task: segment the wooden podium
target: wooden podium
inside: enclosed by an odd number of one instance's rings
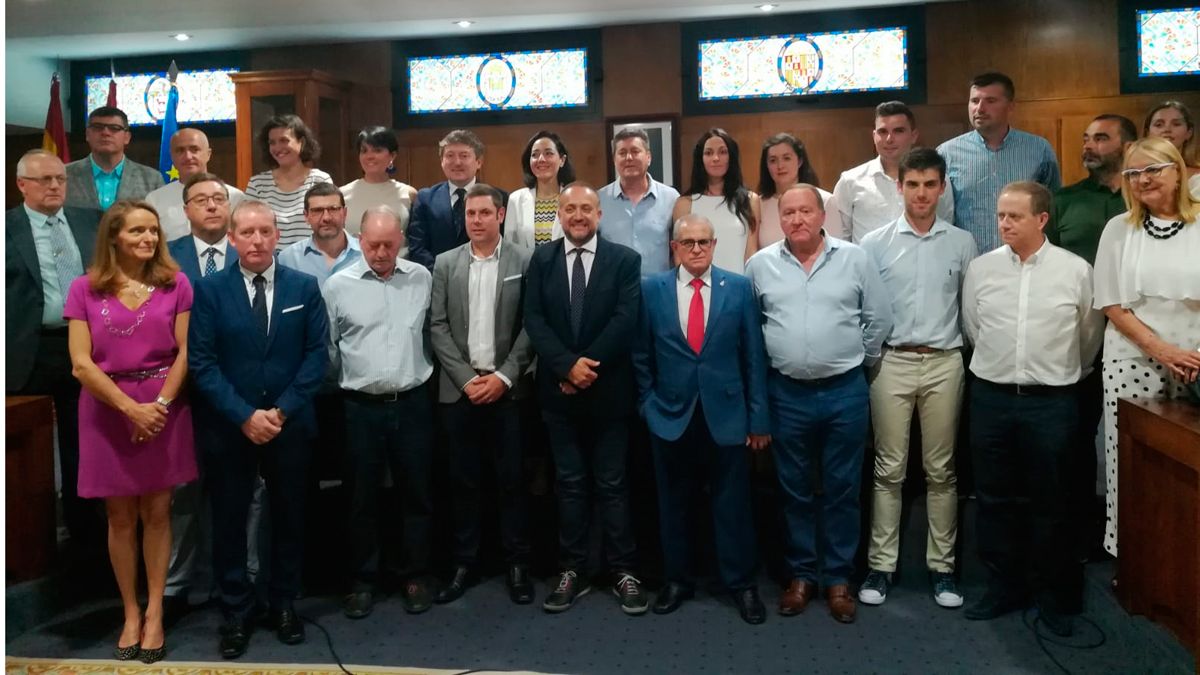
[[[56,548],[53,418],[52,398],[45,396],[7,396],[6,401],[6,577],[9,582],[25,581],[43,576],[48,570]]]
[[[1195,656],[1200,671],[1200,406],[1188,402],[1121,398],[1118,405],[1119,453],[1118,555],[1118,600],[1128,612],[1146,616],[1170,629]]]

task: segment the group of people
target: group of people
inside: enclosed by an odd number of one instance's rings
[[[300,586],[307,489],[321,401],[344,407],[343,483],[349,496],[347,617],[369,616],[385,569],[401,575],[404,608],[414,613],[457,600],[479,579],[483,511],[497,513],[509,596],[520,605],[535,600],[523,465],[524,401],[535,400],[554,463],[559,536],[558,569],[541,604],[546,612],[564,612],[592,589],[588,559],[595,512],[612,591],[625,614],[671,613],[695,594],[691,509],[700,486],[709,487],[718,576],[745,622],[764,622],[750,484],[751,453],[770,452],[778,479],[788,577],[777,613],[795,616],[822,592],[833,619],[854,622],[858,603],[885,603],[896,569],[910,423],[917,413],[928,496],[927,564],[935,604],[952,609],[965,603],[956,580],[956,439],[965,402],[978,499],[979,554],[988,571],[988,590],[964,612],[968,619],[987,620],[1036,602],[1044,624],[1066,636],[1082,603],[1081,530],[1096,494],[1094,435],[1104,417],[1108,550],[1116,555],[1116,399],[1178,396],[1200,374],[1200,206],[1193,123],[1185,107],[1169,101],[1147,115],[1144,139],[1124,116],[1099,114],[1084,133],[1082,159],[1089,178],[1062,189],[1056,158],[1045,140],[1010,127],[1014,84],[1001,73],[985,73],[970,85],[970,131],[935,148],[920,147],[913,111],[897,100],[878,105],[872,134],[878,157],[842,173],[832,192],[823,191],[799,139],[777,133],[763,144],[757,194],[744,185],[737,141],[718,128],[698,139],[684,195],[650,176],[651,147],[643,130],[623,129],[611,139],[616,181],[599,189],[577,180],[563,139],[548,130],[533,135],[521,156],[525,186],[509,194],[478,180],[485,146],[470,130],[452,130],[438,145],[445,181],[419,191],[390,177],[398,146],[393,132],[367,127],[356,140],[364,177],[338,189],[317,167],[318,142],[292,114],[270,119],[258,138],[268,169],[239,192],[206,169],[212,152],[202,131],[182,128],[170,141],[180,181],[163,186],[156,172],[123,157],[131,132],[121,110],[100,107],[87,118],[88,158],[66,165],[44,150],[27,152],[16,168],[24,203],[7,213],[7,392],[54,396],[63,469],[64,515],[74,541],[100,537],[85,499],[105,499],[107,545],[126,613],[115,656],[153,662],[165,656],[164,603],[200,582],[199,570],[210,563],[223,615],[219,648],[226,659],[245,653],[255,624],[254,569],[267,581],[267,605],[279,640],[291,645],[306,639],[293,605]],[[640,581],[627,478],[627,451],[641,428],[651,442],[666,583],[651,603]],[[433,582],[433,455],[440,436],[450,473],[454,566],[444,583]],[[873,431],[874,471],[867,570],[854,569],[860,538],[860,484],[869,431]],[[139,520],[148,591],[144,610],[137,596]],[[251,518],[256,503],[267,503],[272,526],[265,542]],[[486,475],[495,476],[494,504],[483,504]],[[211,508],[211,537],[198,526]]]

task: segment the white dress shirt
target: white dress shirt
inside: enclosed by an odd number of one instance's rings
[[[585,283],[590,281],[590,275],[597,247],[598,236],[594,235],[591,239],[581,246],[576,246],[568,239],[564,239],[564,249],[566,257],[566,272],[568,284],[568,289],[570,292],[572,282],[574,259],[574,255],[573,251],[578,248],[583,249],[584,253],[579,254],[582,258],[585,275]]]
[[[903,200],[897,186],[897,181],[886,174],[878,156],[868,162],[843,172],[833,190],[834,200],[841,214],[849,240],[859,244],[869,232],[888,225],[904,214]],[[953,224],[953,191],[948,187],[939,200],[937,208],[937,218]]]
[[[211,245],[192,235],[193,242],[195,246],[197,254],[201,276],[206,276],[205,271],[208,255],[209,248],[215,248],[216,252],[213,258],[216,270],[220,271],[224,269],[228,245],[228,237],[223,235],[219,241]]]
[[[469,249],[471,258],[468,271],[468,334],[467,341],[470,365],[477,370],[486,371],[495,371],[495,307],[500,248],[499,244],[490,256],[481,258],[476,255],[473,248]]]
[[[968,268],[963,291],[964,328],[975,349],[970,366],[971,371],[982,379],[1001,384],[1064,386],[1074,384],[1086,375],[1100,348],[1104,326],[1103,314],[1092,308],[1093,284],[1091,267],[1081,258],[1044,240],[1042,247],[1023,263],[1007,244],[975,259]]]
[[[268,324],[268,334],[273,304],[274,288],[274,276],[276,268],[275,263],[273,262],[266,270],[261,273],[265,280],[265,285],[264,290],[266,297],[266,305]],[[258,274],[247,269],[239,263],[239,269],[242,274],[247,291],[249,300],[252,308],[256,291],[253,281]]]
[[[696,290],[691,287],[693,279],[698,278],[702,280],[703,284],[699,290],[703,304],[703,325],[707,327],[710,312],[711,290],[711,266],[699,277],[694,276],[680,264],[677,274],[677,303],[682,333],[686,339],[688,332],[688,324],[692,300]]]
[[[452,209],[458,200],[457,191],[461,189],[452,182],[448,182],[450,204]],[[470,181],[461,187],[464,191],[464,200],[465,198],[465,191],[469,191],[477,182],[477,178],[473,177]]]

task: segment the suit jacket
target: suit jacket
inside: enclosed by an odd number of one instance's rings
[[[188,363],[196,392],[215,412],[222,427],[217,434],[244,439],[239,426],[258,409],[280,408],[286,416],[284,433],[294,429],[306,435],[315,434],[315,418],[312,401],[328,369],[328,318],[315,277],[275,264],[274,292],[268,336],[264,337],[256,326],[240,265],[198,280],[189,328]]]
[[[193,286],[202,278],[201,265],[194,241],[194,236],[190,234],[167,243],[168,249],[171,256],[179,265]],[[235,266],[238,259],[237,250],[232,246],[227,244],[223,270]]]
[[[432,348],[442,365],[439,389],[439,402],[452,403],[461,398],[463,386],[477,374],[470,364],[468,334],[470,301],[469,290],[470,242],[438,256],[433,273],[430,333]],[[529,263],[529,253],[520,247],[506,243],[500,246],[496,285],[494,344],[496,371],[503,374],[513,384],[507,395],[518,398],[524,394],[522,383],[533,359],[533,349],[522,324],[525,274]]]
[[[667,441],[679,440],[690,423],[697,401],[701,403],[704,417],[713,440],[720,446],[742,445],[748,433],[769,434],[770,430],[766,385],[767,363],[759,308],[752,284],[746,277],[712,266],[709,314],[699,355],[691,348],[681,327],[678,307],[677,268],[646,278],[643,282],[643,300],[638,340],[635,346],[633,358],[639,389],[639,409],[652,433]]]
[[[510,194],[508,199],[504,222],[504,235],[505,241],[520,245],[530,252],[536,247],[535,240],[535,227],[534,216],[536,197],[534,190],[527,188],[522,188]],[[560,238],[564,235],[560,222],[556,214],[554,221],[551,236],[552,241]]]
[[[39,344],[44,301],[41,272],[31,224],[23,204],[6,212],[6,391],[13,392],[22,389],[27,383],[31,374]],[[63,212],[80,252],[84,270],[92,263],[100,213],[94,210],[64,207]],[[68,289],[63,289],[64,299]]]
[[[452,192],[450,182],[444,181],[431,187],[419,190],[416,204],[413,208],[407,230],[407,239],[409,248],[408,259],[423,265],[432,270],[436,257],[441,254],[469,241],[464,228],[454,226],[450,201]],[[507,203],[507,193],[501,191],[502,203]]]
[[[540,247],[532,255],[527,275],[525,306],[525,328],[539,359],[537,377],[539,396],[544,411],[566,413],[574,407],[593,417],[606,418],[627,416],[633,409],[635,385],[630,357],[636,332],[641,298],[640,273],[640,255],[631,249],[600,237],[584,297],[583,317],[578,339],[573,334],[570,322],[570,291],[563,238]],[[598,361],[598,379],[589,387],[570,397],[561,393],[559,384],[582,355]]]
[[[68,183],[66,205],[71,206],[100,210],[97,192],[93,177],[90,155],[79,160],[66,164],[66,172]],[[136,162],[126,157],[121,180],[118,187],[117,200],[143,200],[152,191],[164,185],[161,173],[156,169]]]

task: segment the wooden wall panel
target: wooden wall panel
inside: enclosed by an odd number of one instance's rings
[[[681,80],[680,31],[678,22],[606,27],[602,32],[603,72],[603,105],[605,115],[609,117],[648,114],[679,114],[683,108],[680,94]]]

